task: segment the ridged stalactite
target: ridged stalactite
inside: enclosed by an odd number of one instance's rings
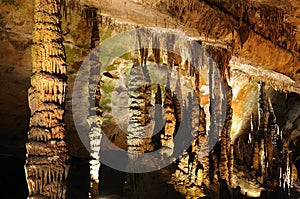
[[[255,32],[262,35],[273,43],[283,48],[293,52],[299,52],[299,44],[295,38],[295,31],[292,26],[293,25],[285,21],[285,17],[284,10],[276,7],[277,6],[271,6],[258,4],[254,2],[247,2],[240,0],[230,0],[223,4],[220,4],[218,0],[208,0],[209,2],[218,7],[222,10],[227,10],[234,16],[238,19],[245,24]],[[245,35],[247,33],[243,33],[241,36]]]
[[[100,61],[99,53],[101,52],[93,51],[92,50],[90,58],[90,67],[89,84],[88,89],[89,87],[89,114],[87,120],[90,129],[89,133],[90,147],[90,159],[89,163],[90,167],[90,185],[89,198],[95,198],[99,196],[99,181],[100,159],[100,147],[102,136],[102,125],[103,121],[102,116],[102,109],[100,105],[101,97],[100,81],[99,81],[101,65]],[[99,37],[98,21],[97,18],[94,18],[91,39],[91,49],[97,46],[100,38]]]
[[[87,27],[93,27],[93,25],[95,21],[98,17],[97,12],[98,9],[93,7],[90,7],[85,5],[83,9],[82,7],[81,14],[82,18],[85,19]]]
[[[181,85],[180,74],[179,69],[177,70],[174,69],[174,71],[176,71],[177,78],[175,90],[172,97],[173,99],[174,108],[176,121],[175,132],[177,132],[180,126],[182,118],[182,109],[183,103]]]
[[[219,175],[218,178],[223,180],[229,185],[233,183],[228,181],[234,177],[228,175],[233,173],[228,172],[233,170],[233,165],[230,164],[229,160],[232,153],[230,153],[230,134],[232,122],[232,91],[230,86],[229,86],[227,78],[229,78],[229,69],[228,67],[231,56],[230,52],[224,49],[209,47],[208,52],[211,56],[215,63],[210,62],[210,86],[211,100],[210,104],[212,113],[211,120],[210,133],[215,136],[220,136],[219,141],[219,149],[215,147],[212,154],[212,158],[218,168],[214,168],[214,176]],[[225,112],[225,117],[223,121],[223,119]],[[220,154],[220,157],[217,155]]]
[[[64,104],[67,86],[66,65],[66,60],[61,27],[60,1],[53,0],[47,1],[35,0],[33,37],[32,54],[32,69],[31,86],[28,92],[28,98],[31,115],[29,126],[28,138],[28,142],[26,143],[27,155],[25,166],[26,178],[29,190],[29,198],[36,199],[44,198],[59,199],[67,198],[66,194],[67,190],[66,180],[68,176],[69,168],[70,167],[67,146],[65,139],[66,134],[63,122],[64,112]]]
[[[199,142],[201,145],[201,149],[198,154],[197,157],[199,162],[200,161],[202,163],[203,169],[203,182],[206,187],[210,187],[210,177],[209,172],[210,170],[209,153],[208,139],[206,125],[206,117],[204,109],[201,106],[200,108],[200,112],[199,131]]]
[[[221,88],[220,82],[220,78],[218,75],[218,71],[214,62],[210,59],[209,62],[209,79],[210,107],[210,113],[211,111],[210,122],[209,130],[208,134],[209,136],[208,138],[209,146],[214,146],[210,153],[210,158],[212,162],[212,164],[210,168],[210,173],[212,173],[213,181],[218,181],[219,167],[219,160],[217,156],[220,151],[218,151],[218,146],[219,144],[216,145],[217,139],[218,141],[222,130],[222,125],[224,124],[220,124],[220,120],[222,112],[222,107],[221,99],[222,101],[220,94],[222,93]]]
[[[145,97],[145,107],[146,105],[143,115],[144,113],[145,131],[149,133],[148,134],[149,140],[152,137],[154,129],[154,125],[153,115],[150,114],[150,109],[153,107],[151,103],[152,95],[152,85],[150,76],[149,71],[147,65],[147,61],[149,53],[149,49],[143,46],[141,46],[140,51],[140,57],[143,75],[145,79],[144,83],[143,81],[143,86],[145,86],[144,99]],[[153,149],[153,143],[149,144],[149,148]]]
[[[270,96],[268,96],[268,88],[264,82],[258,82],[258,88],[259,94],[257,108],[251,116],[250,127],[251,132],[249,134],[251,140],[247,142],[252,147],[252,160],[251,169],[255,171],[255,176],[260,184],[265,185],[269,189],[275,191],[279,190],[288,194],[290,194],[298,175],[295,166],[292,161],[292,152],[289,147],[288,140],[284,132],[279,125],[277,119]],[[239,146],[237,150],[241,150]]]
[[[232,123],[232,115],[233,111],[231,106],[232,104],[232,92],[231,88],[228,84],[228,82],[226,78],[225,71],[220,70],[222,71],[223,82],[225,90],[226,98],[226,114],[223,128],[221,134],[221,154],[220,167],[225,169],[221,169],[220,171],[221,179],[225,180],[231,184],[232,182],[228,181],[233,177],[228,175],[230,174],[229,170],[234,170],[231,167],[234,165],[230,165],[228,161],[229,161],[231,155],[233,155],[230,151],[230,143],[231,141],[230,134]],[[226,67],[224,65],[220,67]],[[225,64],[226,66],[226,61]]]
[[[130,73],[129,80],[128,91],[130,96],[129,100],[130,110],[130,119],[128,129],[127,140],[129,157],[133,159],[138,158],[139,154],[141,154],[148,151],[152,151],[153,147],[151,143],[151,137],[152,131],[148,131],[147,124],[149,127],[149,113],[147,109],[147,103],[148,101],[146,97],[146,91],[145,78],[142,67],[140,65],[137,59],[136,59],[135,63]]]
[[[262,183],[264,182],[267,174],[266,171],[266,142],[268,135],[269,114],[269,107],[268,98],[266,92],[266,87],[265,83],[260,83],[259,86],[260,94],[258,102],[258,130],[257,140],[259,144],[259,163],[260,177],[257,179]]]
[[[266,156],[267,168],[267,172],[266,176],[270,181],[272,183],[274,179],[273,164],[273,156],[274,158],[273,149],[276,146],[273,146],[273,139],[276,134],[276,130],[278,127],[276,124],[276,116],[273,107],[270,97],[268,97],[268,102],[269,118],[268,133],[266,136],[266,152],[267,158]]]
[[[161,155],[169,157],[173,155],[174,149],[174,143],[173,139],[176,131],[176,108],[177,108],[174,102],[173,93],[171,89],[171,76],[172,70],[174,63],[174,55],[173,51],[175,38],[173,36],[168,36],[166,40],[167,54],[167,62],[168,66],[167,71],[167,77],[165,89],[164,103],[165,117],[165,121],[164,132],[161,136],[161,146],[165,149],[161,151]],[[182,95],[178,93],[178,96]]]
[[[154,129],[154,133],[153,131],[154,137],[153,135],[154,150],[161,148],[161,143],[160,139],[162,134],[163,134],[164,129],[163,116],[162,96],[162,92],[161,88],[159,84],[157,84],[157,90],[155,94],[155,111],[154,122],[155,120]]]
[[[151,99],[152,91],[150,77],[146,68],[147,54],[144,50],[135,52],[134,64],[130,72],[128,81],[129,107],[129,120],[128,131],[126,139],[128,147],[128,155],[129,159],[133,160],[137,160],[141,154],[148,152],[153,151],[155,142],[153,144],[152,137],[155,126],[150,114],[149,110],[151,106]],[[135,194],[142,194],[144,193],[142,184],[147,176],[147,174],[140,174],[132,173],[127,176],[129,189],[127,192],[127,197],[131,198],[140,197]],[[135,171],[135,165],[134,161],[130,161],[129,165],[128,163],[129,170]]]
[[[94,16],[93,19],[92,31],[91,42],[90,48],[92,49],[96,47],[100,44],[100,36],[99,27],[99,23],[97,15],[97,9],[92,9],[93,15]]]
[[[187,67],[187,72],[191,78],[192,76],[195,83],[195,93],[188,93],[188,99],[182,107],[183,112],[182,115],[183,120],[181,125],[185,128],[187,133],[191,133],[193,137],[193,140],[189,149],[184,152],[179,159],[176,171],[173,173],[171,181],[174,185],[174,188],[182,194],[187,198],[195,198],[202,197],[208,194],[206,191],[210,186],[210,169],[209,150],[208,139],[206,129],[206,117],[204,109],[200,106],[201,102],[200,84],[200,75],[199,70],[196,70],[194,66],[186,62]],[[193,58],[192,62],[197,66],[199,62],[198,58]],[[178,80],[179,84],[180,82],[179,78]]]
[[[254,144],[253,153],[253,157],[252,162],[253,160],[252,167],[253,169],[257,171],[259,168],[259,146],[258,141],[255,141]]]
[[[61,6],[62,14],[64,18],[66,21],[70,21],[71,23],[72,19],[72,12],[76,11],[81,9],[80,1],[76,0],[61,0]]]
[[[210,168],[209,157],[209,149],[207,132],[206,125],[206,116],[204,108],[200,106],[201,102],[200,81],[200,74],[199,70],[195,70],[195,89],[196,99],[199,104],[200,111],[199,114],[199,118],[198,135],[194,141],[196,146],[197,146],[196,157],[198,161],[202,164],[202,177],[202,184],[203,188],[204,186],[208,188],[210,185],[210,179],[209,172]]]
[[[174,146],[173,137],[175,133],[176,122],[175,111],[173,102],[172,93],[171,89],[167,86],[166,85],[165,92],[164,103],[165,117],[165,121],[164,132],[165,133],[161,134],[161,145],[164,149],[161,155],[169,157],[173,154],[174,150]]]
[[[188,101],[186,107],[187,116],[191,117],[191,120],[187,121],[187,126],[190,126],[190,131],[194,138],[192,144],[188,150],[186,150],[180,158],[175,172],[172,176],[171,180],[174,185],[175,189],[188,198],[196,198],[205,196],[204,185],[208,185],[209,165],[207,144],[205,124],[206,124],[206,120],[204,110],[200,106],[199,101],[195,93],[193,95],[189,92]]]

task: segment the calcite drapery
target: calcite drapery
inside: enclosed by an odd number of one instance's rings
[[[26,145],[27,153],[25,168],[29,191],[29,198],[44,198],[65,199],[67,190],[66,181],[69,169],[69,159],[68,152],[65,140],[65,130],[63,122],[64,109],[63,107],[65,99],[67,84],[65,54],[62,35],[61,26],[60,1],[53,0],[47,1],[35,0],[35,7],[32,54],[32,68],[31,87],[28,92],[29,105],[31,113],[28,136],[28,141]]]

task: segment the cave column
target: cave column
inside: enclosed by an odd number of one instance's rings
[[[90,185],[89,198],[95,198],[99,196],[99,181],[100,159],[100,147],[102,136],[102,131],[101,127],[103,122],[102,117],[102,109],[100,105],[101,97],[100,81],[99,81],[101,65],[100,61],[99,52],[95,50],[91,52],[90,61],[89,89],[89,114],[87,120],[89,127],[90,150],[91,150],[89,163],[90,169]],[[90,12],[93,12],[93,20],[91,40],[91,49],[96,48],[100,40],[97,15],[97,9],[91,9]]]
[[[29,198],[36,199],[42,198],[61,199],[67,198],[67,188],[66,181],[70,167],[67,146],[65,140],[66,133],[63,122],[64,110],[64,106],[67,84],[65,48],[64,50],[61,24],[60,1],[54,0],[45,1],[39,0],[35,0],[32,54],[32,67],[31,86],[28,92],[28,98],[31,115],[29,126],[28,141],[26,144],[27,156],[25,167],[26,178],[29,190]]]

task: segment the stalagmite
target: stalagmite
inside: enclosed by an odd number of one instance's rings
[[[89,160],[90,168],[90,185],[89,198],[95,198],[99,196],[99,181],[100,159],[100,145],[102,137],[102,108],[100,105],[101,96],[100,83],[99,79],[100,75],[101,64],[99,61],[99,52],[95,51],[91,52],[90,60],[89,79],[89,86],[88,84],[89,92],[89,114],[87,120],[89,127],[90,152],[90,162]],[[99,34],[97,14],[96,9],[91,9],[90,12],[92,12],[93,19],[93,23],[91,39],[91,49],[96,47],[99,43],[100,37],[99,39]]]
[[[63,106],[66,93],[66,65],[64,48],[62,42],[60,16],[60,1],[50,1],[44,2],[37,0],[35,2],[34,28],[33,33],[32,60],[32,70],[31,87],[28,92],[29,107],[31,111],[30,128],[28,135],[28,141],[26,145],[27,153],[27,157],[25,165],[26,177],[28,183],[29,193],[29,198],[47,198],[62,199],[66,198],[66,192],[67,188],[66,183],[69,167],[69,159],[67,147],[65,141],[65,130],[62,122],[64,113]],[[52,171],[56,171],[56,177],[53,177]]]

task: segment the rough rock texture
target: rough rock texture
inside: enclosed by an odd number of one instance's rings
[[[32,1],[1,1],[0,27],[1,31],[0,41],[1,76],[0,80],[4,86],[1,89],[0,119],[6,125],[1,125],[1,150],[16,154],[24,147],[25,131],[28,126],[24,120],[30,122],[27,149],[30,154],[49,156],[57,155],[55,150],[59,149],[63,155],[66,151],[66,145],[63,140],[68,139],[70,154],[81,157],[88,157],[89,155],[81,144],[73,125],[70,94],[65,96],[65,73],[69,78],[70,92],[78,69],[84,58],[99,41],[97,33],[102,41],[122,31],[140,26],[154,26],[179,30],[201,43],[223,48],[231,52],[230,69],[224,69],[232,90],[232,127],[229,133],[230,110],[227,119],[226,128],[219,128],[218,132],[222,140],[214,150],[215,155],[210,157],[206,156],[201,165],[196,162],[194,153],[198,153],[198,142],[207,143],[206,132],[211,130],[209,125],[203,126],[208,121],[218,120],[210,115],[208,110],[210,97],[207,92],[207,77],[197,76],[187,62],[169,53],[169,60],[159,49],[144,49],[139,55],[141,66],[147,54],[150,56],[153,50],[152,61],[159,64],[161,60],[167,65],[174,61],[174,68],[181,63],[181,72],[195,89],[202,107],[198,133],[193,142],[193,149],[185,153],[180,161],[181,169],[192,168],[184,176],[192,176],[188,180],[177,177],[183,182],[193,182],[198,185],[189,187],[192,189],[202,183],[217,193],[218,187],[223,187],[224,183],[211,183],[210,179],[219,175],[233,187],[239,185],[242,193],[251,196],[259,196],[261,190],[279,190],[283,193],[292,194],[300,187],[297,178],[300,163],[299,158],[299,96],[291,92],[299,93],[299,14],[300,6],[298,0],[267,0],[235,1],[231,0],[173,1],[125,1],[120,0],[88,1],[63,1],[63,32],[67,56],[68,69],[60,66],[65,64],[60,58],[65,56],[52,56],[50,60],[33,66],[34,73],[31,83],[34,88],[29,90],[30,109],[33,114],[29,114],[26,99],[26,90],[29,86],[30,68],[30,54],[33,7]],[[168,92],[162,87],[162,95],[172,108],[170,135],[176,133],[180,119],[185,113],[179,114],[178,103],[179,94],[186,91],[186,82],[180,81],[181,91]],[[126,134],[114,122],[104,121],[105,130],[111,140],[123,149],[127,148]],[[44,39],[46,44],[52,36],[61,40],[57,27],[50,22],[48,29],[43,29],[42,23],[35,27],[44,33],[33,37],[37,40]],[[43,54],[33,55],[33,62],[37,63],[40,56],[63,51],[63,47],[55,44],[50,48],[38,50]],[[148,97],[143,96],[143,110],[150,108],[150,90],[148,84],[143,91]],[[257,85],[261,80],[266,86],[263,103],[259,102],[262,95]],[[64,112],[61,105],[66,100],[67,128],[62,123]],[[28,163],[44,163],[45,159],[28,158]],[[99,148],[99,136],[91,138],[96,142],[94,158]],[[40,98],[48,103],[41,104],[35,93],[40,90]],[[105,85],[114,81],[107,78],[103,80]],[[172,146],[172,136],[168,137],[168,146]],[[93,20],[98,19],[99,33]],[[97,123],[98,119],[90,118],[91,123]],[[37,174],[31,178],[41,178],[42,174]],[[154,38],[164,46],[165,41]],[[111,88],[103,87],[104,94]],[[166,151],[165,155],[172,154],[172,150]],[[189,76],[196,76],[196,83]],[[146,122],[149,113],[143,115]],[[197,123],[197,117],[189,123]],[[46,19],[58,21],[55,17],[51,18]],[[199,82],[203,87],[197,89]],[[104,103],[107,98],[101,96]],[[66,135],[64,128],[69,129]],[[109,109],[105,105],[104,112]],[[33,46],[33,51],[39,47]],[[167,124],[164,129],[170,129]],[[28,121],[29,115],[33,118]],[[200,165],[201,169],[194,166]],[[160,143],[160,137],[156,143]],[[148,138],[147,143],[152,142]]]
[[[103,122],[102,117],[102,109],[100,105],[101,98],[100,79],[100,74],[101,64],[99,61],[99,52],[95,51],[96,52],[92,51],[90,63],[89,88],[89,100],[90,104],[89,108],[89,115],[87,119],[90,129],[89,135],[90,143],[91,156],[90,165],[90,198],[94,198],[99,196],[99,187],[100,153],[102,133],[102,126]],[[92,49],[99,45],[100,40],[99,31],[99,27],[98,29],[99,23],[97,17],[93,17],[91,41],[91,49]],[[91,8],[92,15],[96,16],[96,10]]]
[[[44,2],[37,0],[35,4],[32,56],[32,69],[31,86],[28,92],[28,99],[31,112],[31,116],[29,125],[28,140],[26,144],[27,156],[25,167],[26,175],[29,191],[29,198],[67,198],[66,194],[67,190],[66,180],[68,176],[69,168],[69,159],[68,152],[65,140],[65,130],[63,122],[64,109],[63,104],[65,100],[66,90],[67,86],[66,81],[67,77],[66,72],[65,51],[62,42],[63,42],[61,27],[60,2],[54,1]]]

